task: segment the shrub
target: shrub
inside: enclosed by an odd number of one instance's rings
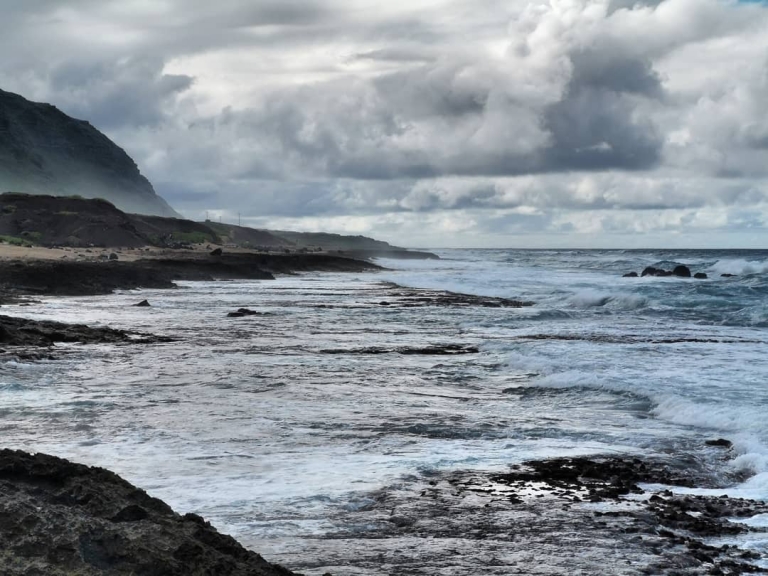
[[[23,238],[12,236],[0,235],[0,242],[3,243],[18,246],[32,246],[32,244]]]

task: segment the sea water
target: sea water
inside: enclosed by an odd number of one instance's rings
[[[413,479],[437,470],[501,470],[528,459],[591,454],[685,455],[700,450],[706,440],[726,438],[735,446],[717,474],[740,473],[747,480],[727,487],[728,495],[768,500],[768,251],[670,251],[454,250],[439,252],[441,260],[379,261],[386,271],[355,274],[305,274],[268,281],[182,282],[177,290],[128,291],[99,297],[47,298],[31,307],[3,306],[3,314],[121,328],[173,337],[174,342],[146,345],[56,345],[53,361],[8,361],[0,366],[0,426],[4,446],[48,453],[109,468],[183,512],[195,511],[271,559],[308,565],[322,560],[323,545],[299,546],[295,543],[349,528],[376,490],[394,486],[406,489]],[[397,307],[391,284],[525,300],[535,304],[522,308],[490,308],[475,306]],[[421,347],[446,344],[477,346],[478,354],[443,356],[366,353],[365,348]],[[679,264],[709,275],[705,280],[670,277],[623,278],[624,273],[652,266],[670,269]],[[226,314],[243,306],[259,312],[257,316],[230,319]],[[151,308],[131,306],[147,298]]]

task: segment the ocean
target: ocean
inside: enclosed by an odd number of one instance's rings
[[[280,277],[273,281],[181,282],[178,290],[124,291],[109,296],[46,298],[34,306],[3,306],[3,314],[113,327],[173,337],[173,342],[148,345],[57,345],[52,361],[6,361],[0,365],[0,426],[5,447],[43,452],[110,469],[182,512],[196,512],[267,558],[308,574],[395,574],[391,569],[349,568],[350,558],[392,554],[394,544],[373,537],[379,525],[366,511],[379,495],[414,493],[433,475],[461,471],[503,471],[528,459],[603,454],[704,460],[722,486],[687,490],[768,501],[768,251],[550,250],[441,250],[440,260],[378,261],[386,271],[350,274],[314,273]],[[398,286],[531,301],[534,305],[512,309],[469,305],[403,305]],[[668,277],[623,278],[623,274],[652,266],[669,269],[681,264],[709,276],[704,280]],[[715,458],[705,441],[723,438],[734,443],[726,458]],[[768,538],[751,536],[737,545],[768,555]],[[429,354],[423,348],[453,346],[464,354]],[[226,314],[243,306],[259,314],[235,319]],[[460,574],[481,560],[463,555]],[[150,309],[131,306],[147,298]]]

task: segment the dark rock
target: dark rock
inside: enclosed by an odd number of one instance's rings
[[[100,343],[136,343],[167,342],[168,338],[143,334],[137,339],[127,332],[104,327],[94,328],[84,325],[66,324],[48,321],[40,321],[4,316],[0,316],[0,343],[10,346],[50,346],[57,342]]]
[[[3,576],[71,574],[75,575],[120,574],[184,576],[194,574],[238,576],[290,576],[293,572],[269,563],[256,553],[245,549],[232,538],[218,533],[209,523],[193,515],[180,516],[161,500],[152,497],[105,469],[84,466],[43,454],[31,455],[20,451],[0,450],[0,552]]]
[[[134,305],[134,306],[139,307],[149,307],[151,306],[149,302],[146,299],[142,301]]]
[[[732,442],[726,439],[719,438],[721,439],[709,440],[705,442],[706,445],[727,448],[732,448]]]
[[[210,252],[211,257],[212,256],[217,256],[215,257],[222,256],[223,252],[221,248],[217,248]]]
[[[372,347],[349,349],[327,349],[321,350],[321,353],[328,354],[358,354],[367,355],[390,354],[413,355],[449,355],[472,354],[479,353],[479,349],[475,346],[454,344],[446,344],[442,345],[437,345],[421,347],[395,347],[391,348],[370,346]]]
[[[729,278],[734,277],[737,275],[728,273],[724,273],[720,275],[722,276],[720,277]]]
[[[633,278],[638,277],[638,274],[635,272],[631,272],[624,274],[623,277],[628,278]]]
[[[672,270],[672,275],[679,277],[684,277],[691,278],[691,273],[690,269],[686,266],[682,265],[678,265]]]
[[[251,316],[261,315],[262,313],[245,308],[241,308],[236,311],[228,313],[227,316],[233,318]]]
[[[707,279],[708,277],[709,276],[705,273],[699,272],[695,274],[694,273],[694,278],[699,279]]]
[[[113,252],[114,253],[110,253],[108,259],[112,261],[120,260],[117,254]]]
[[[672,272],[650,266],[644,269],[641,274],[642,277],[649,276],[671,276]]]

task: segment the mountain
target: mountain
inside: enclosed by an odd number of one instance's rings
[[[128,154],[86,121],[71,118],[50,104],[35,103],[15,94],[0,90],[0,192],[9,191],[60,196],[78,195],[87,198],[104,198],[125,212],[165,216],[179,215],[159,196]]]

